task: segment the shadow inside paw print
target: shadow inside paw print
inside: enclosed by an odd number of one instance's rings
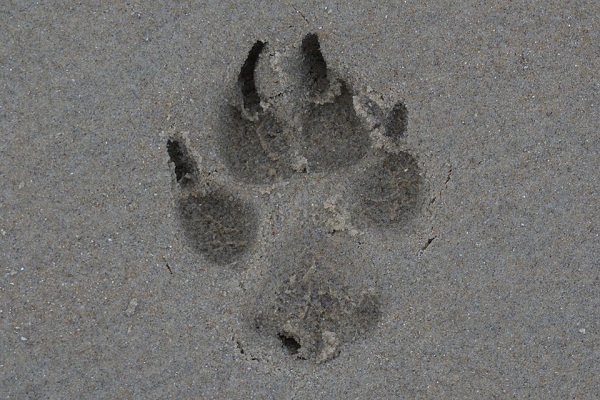
[[[255,210],[233,194],[229,194],[223,189],[208,189],[198,184],[197,180],[199,175],[197,163],[189,149],[189,143],[182,137],[168,139],[167,148],[169,156],[175,167],[175,178],[180,189],[179,198],[177,203],[180,222],[189,246],[212,262],[219,264],[230,264],[236,260],[248,250],[255,240],[258,224],[258,220]]]
[[[363,175],[358,178],[354,187],[355,192],[353,208],[353,213],[357,226],[362,227],[376,226],[383,227],[402,224],[413,215],[414,210],[419,207],[421,178],[416,159],[407,152],[400,152],[396,154],[387,154],[377,159],[374,164],[368,167]]]
[[[272,272],[264,282],[254,302],[250,304],[245,311],[249,325],[260,335],[267,338],[271,346],[277,346],[278,340],[287,353],[300,359],[311,359],[321,363],[338,355],[345,343],[351,342],[355,338],[362,337],[373,329],[380,316],[380,301],[377,295],[371,291],[352,287],[352,278],[361,274],[360,270],[364,267],[358,259],[350,257],[342,251],[345,246],[313,230],[312,234],[300,228],[299,233],[284,243],[281,251],[275,249],[271,262]]]
[[[317,172],[332,172],[355,164],[365,155],[369,147],[369,136],[354,109],[352,94],[344,80],[331,78],[316,35],[310,34],[304,38],[301,49],[303,61],[299,69],[301,89],[309,100],[301,106],[296,116],[277,115],[270,110],[279,99],[261,99],[256,83],[255,70],[266,44],[259,41],[253,47],[237,78],[242,97],[242,107],[231,106],[223,119],[227,128],[221,144],[221,154],[233,174],[242,181],[249,183],[268,183],[290,178],[294,173]],[[297,115],[301,121],[294,121]],[[298,95],[296,89],[292,95]]]
[[[226,264],[231,262],[246,251],[252,243],[258,227],[257,220],[252,209],[240,200],[223,192],[216,192],[199,195],[193,193],[181,200],[179,205],[181,221],[191,247],[200,253],[204,253],[210,261],[221,264]]]
[[[372,96],[354,91],[349,83],[327,67],[317,35],[309,34],[303,40],[298,53],[280,53],[259,40],[250,50],[238,76],[239,97],[225,109],[218,153],[232,177],[251,191],[270,185],[285,194],[287,185],[277,185],[282,182],[304,185],[310,183],[317,188],[306,196],[338,215],[334,230],[324,226],[325,217],[307,224],[305,215],[290,216],[286,225],[298,227],[299,236],[286,238],[276,244],[258,240],[260,222],[257,210],[243,199],[234,187],[199,173],[197,162],[186,137],[174,135],[167,141],[167,149],[175,171],[176,201],[181,228],[190,247],[208,262],[221,265],[235,264],[245,257],[251,257],[256,246],[264,246],[269,258],[259,264],[270,270],[242,312],[246,325],[244,347],[258,354],[267,347],[280,354],[322,362],[336,357],[347,343],[365,336],[375,327],[380,315],[381,301],[376,290],[360,277],[369,272],[368,261],[354,253],[353,237],[362,230],[392,229],[405,225],[418,214],[422,201],[422,178],[417,159],[402,147],[408,124],[408,110],[399,102],[389,109]],[[339,204],[326,200],[342,197]],[[337,182],[347,183],[342,190]]]

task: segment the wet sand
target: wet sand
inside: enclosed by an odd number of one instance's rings
[[[596,398],[598,394],[600,299],[598,248],[599,71],[598,2],[490,5],[426,3],[330,2],[326,5],[300,1],[288,4],[217,2],[202,5],[109,3],[71,6],[14,4],[1,6],[0,203],[0,398]]]

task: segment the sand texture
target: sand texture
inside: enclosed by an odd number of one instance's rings
[[[420,2],[341,1],[239,2],[4,2],[0,7],[0,399],[251,399],[442,399],[491,398],[600,399],[600,202],[600,2],[591,0],[576,2]]]

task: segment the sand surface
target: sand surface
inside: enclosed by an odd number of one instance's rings
[[[125,2],[63,3],[12,2],[0,4],[0,399],[132,398],[138,399],[493,398],[600,398],[599,152],[600,148],[600,3],[591,0],[575,2],[379,2]]]

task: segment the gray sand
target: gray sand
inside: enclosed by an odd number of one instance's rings
[[[53,5],[14,2],[0,5],[0,333],[0,398],[307,398],[600,398],[599,150],[600,146],[600,2],[455,2],[356,3],[295,1],[277,4],[228,2],[188,5],[173,2]]]

